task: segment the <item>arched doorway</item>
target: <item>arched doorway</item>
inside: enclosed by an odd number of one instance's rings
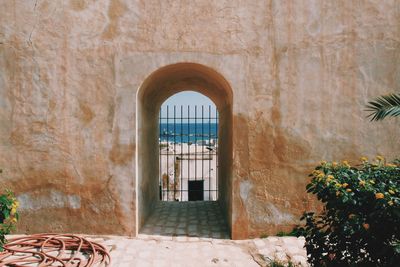
[[[136,189],[136,230],[140,229],[160,199],[159,194],[159,111],[162,103],[169,97],[188,88],[206,96],[214,102],[219,111],[218,144],[219,155],[218,160],[218,204],[231,230],[232,217],[232,184],[231,180],[232,152],[232,91],[228,83],[221,75],[211,68],[196,63],[179,63],[163,67],[154,72],[147,78],[139,89],[137,96],[137,131],[136,136],[137,140]]]

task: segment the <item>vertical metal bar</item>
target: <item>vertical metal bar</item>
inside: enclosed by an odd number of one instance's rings
[[[197,105],[195,105],[195,117],[194,115],[195,121],[195,135],[194,133],[195,139],[195,143],[194,141],[195,145],[195,181],[197,181]]]
[[[215,116],[216,134],[215,147],[216,161],[215,165],[216,175],[216,199],[218,199],[219,195],[219,179],[219,165],[218,161],[219,137],[219,120],[218,116],[219,114],[217,108],[216,109]]]
[[[167,171],[167,202],[169,199],[169,106],[167,106],[167,117],[166,115],[167,123],[167,134],[166,132],[167,140],[167,151],[166,155]]]
[[[202,123],[202,136],[201,134],[202,138],[202,179],[204,182],[204,107],[202,104],[202,115],[201,119]]]
[[[188,140],[187,147],[188,151],[187,152],[187,156],[188,172],[188,182],[190,179],[190,144],[190,118],[190,108],[188,104],[188,109],[187,116],[188,114],[187,121],[188,122],[187,129],[188,130],[187,133]]]
[[[162,110],[162,108],[160,108],[159,117],[159,182],[160,200],[162,200],[162,164],[162,149],[161,145],[162,141],[161,124]]]
[[[173,183],[174,189],[174,195],[173,200],[175,200],[176,194],[176,161],[176,107],[174,104],[174,144],[173,159],[174,165],[173,163],[174,175],[174,179]]]
[[[180,142],[181,156],[180,160],[181,172],[180,170],[181,178],[181,189],[180,193],[181,197],[181,202],[183,199],[183,194],[182,196],[183,186],[183,107],[181,104],[181,113],[180,118],[181,116],[180,133]]]
[[[211,155],[211,150],[210,148],[209,150],[209,161],[208,165],[209,171],[209,197],[210,199],[211,189],[211,162],[212,162],[211,158],[212,154]],[[208,134],[209,144],[210,146],[211,134],[211,105],[209,105],[209,117],[208,124],[209,132]],[[209,147],[211,148],[211,146]]]

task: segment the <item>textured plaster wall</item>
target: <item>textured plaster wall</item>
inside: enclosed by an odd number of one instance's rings
[[[57,231],[95,233],[136,234],[136,94],[143,81],[153,72],[163,66],[179,62],[194,62],[213,68],[228,81],[233,91],[233,119],[232,214],[232,234],[234,238],[243,238],[290,229],[304,209],[316,209],[316,202],[304,193],[308,173],[319,160],[355,160],[361,155],[374,156],[377,152],[393,159],[400,148],[398,119],[371,124],[365,117],[364,105],[371,97],[398,89],[400,78],[400,2],[395,0],[333,1],[248,1],[230,0],[212,1],[44,0],[0,0],[0,165],[4,170],[0,186],[15,190],[21,201],[22,219],[18,227],[20,232]]]

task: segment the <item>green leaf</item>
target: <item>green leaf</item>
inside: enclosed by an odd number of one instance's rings
[[[395,117],[400,115],[400,94],[390,94],[388,95],[384,95],[379,97],[374,100],[369,102],[367,106],[367,111],[368,111],[372,112],[368,115],[368,117],[372,117],[370,121],[374,121],[382,120],[387,117],[390,116]]]

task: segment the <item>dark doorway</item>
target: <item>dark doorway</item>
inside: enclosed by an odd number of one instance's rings
[[[188,195],[189,201],[200,201],[204,200],[204,182],[203,180],[200,180],[196,181],[188,181]]]

